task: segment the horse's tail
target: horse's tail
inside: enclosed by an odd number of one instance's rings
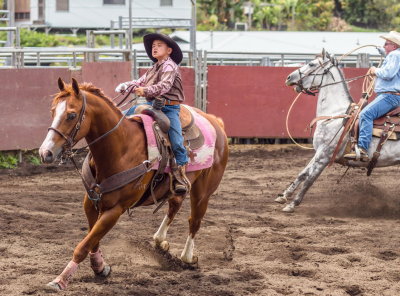
[[[218,117],[216,117],[216,120],[217,122],[223,130],[225,130],[225,126],[222,118]]]

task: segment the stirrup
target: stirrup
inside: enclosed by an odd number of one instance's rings
[[[171,190],[174,194],[179,195],[183,195],[187,194],[190,190],[191,186],[190,182],[186,176],[185,171],[185,166],[179,166],[172,169],[172,173],[173,179],[171,184],[172,186]]]
[[[369,161],[369,158],[368,153],[361,148],[358,147],[358,145],[355,145],[354,150],[353,152],[346,154],[343,157],[346,159],[356,161],[361,161],[365,162]]]
[[[174,183],[174,193],[177,195],[185,195],[188,191],[188,189],[186,185],[178,183],[176,180]]]

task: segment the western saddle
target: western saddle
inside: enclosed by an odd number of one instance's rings
[[[134,115],[139,114],[145,114],[150,116],[154,119],[153,128],[157,144],[161,157],[158,168],[150,184],[151,194],[154,200],[154,188],[164,180],[164,173],[167,166],[169,164],[171,170],[170,175],[170,188],[171,192],[174,192],[173,187],[173,176],[179,179],[179,173],[177,173],[177,167],[168,134],[169,126],[169,120],[161,111],[155,112],[150,105],[140,105],[135,109],[135,114],[128,118],[132,119],[130,120],[141,121],[141,119]],[[184,140],[184,145],[191,160],[194,160],[195,154],[194,150],[200,148],[204,143],[205,139],[200,129],[195,123],[194,116],[189,108],[184,105],[181,105],[180,114],[180,118],[182,129],[182,133]],[[181,181],[185,182],[189,189],[188,192],[190,192],[191,185],[189,180],[184,177]],[[157,209],[165,202],[164,200]]]
[[[400,133],[400,107],[398,107],[391,111],[390,111],[383,116],[373,121],[373,136],[380,138],[379,142],[375,151],[368,164],[367,172],[367,176],[371,175],[372,171],[376,165],[383,145],[389,140],[399,140],[400,138],[397,133]],[[345,115],[341,116],[340,117],[344,118],[344,129],[331,159],[330,166],[335,160],[336,156],[342,145],[341,145],[346,135],[350,134],[350,140],[345,149],[345,154],[354,148],[358,141],[359,123],[359,115],[361,111],[367,104],[368,96],[365,93],[358,104],[351,104]],[[339,162],[346,165],[348,164],[348,160],[341,159]],[[331,117],[334,118],[340,118],[338,117]]]

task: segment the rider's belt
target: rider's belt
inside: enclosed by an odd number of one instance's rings
[[[395,95],[400,96],[400,92],[381,92],[383,93]]]
[[[181,103],[178,101],[173,100],[165,99],[165,104],[166,106],[173,105],[178,105]]]

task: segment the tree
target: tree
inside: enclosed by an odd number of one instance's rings
[[[207,28],[207,23],[211,25],[211,29],[219,26],[212,23],[216,15],[218,24],[222,25],[222,27],[229,28],[234,28],[234,23],[238,20],[242,20],[243,16],[243,12],[242,7],[245,0],[199,0],[197,2],[199,14],[198,12],[198,23]]]
[[[328,29],[332,19],[333,18],[334,2],[330,0],[299,0],[296,10],[296,26],[297,30],[323,31]]]
[[[343,0],[340,1],[343,8],[343,17],[350,24],[366,28],[371,28],[385,30],[394,28],[399,25],[400,20],[399,19],[400,5],[397,0]]]

